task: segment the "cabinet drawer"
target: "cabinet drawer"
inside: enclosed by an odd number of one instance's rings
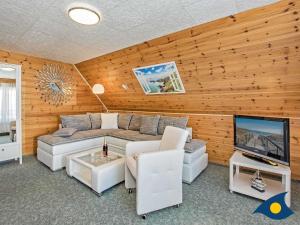
[[[19,151],[18,145],[17,144],[15,145],[6,145],[0,146],[0,161],[10,160],[11,159],[18,158],[20,154]]]

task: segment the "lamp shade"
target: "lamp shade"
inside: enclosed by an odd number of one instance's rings
[[[92,89],[94,94],[103,94],[104,92],[104,86],[100,84],[96,84],[92,87],[94,88]]]

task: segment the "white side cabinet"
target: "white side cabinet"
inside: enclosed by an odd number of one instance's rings
[[[13,144],[8,144],[0,145],[0,162],[3,161],[14,159],[20,159],[21,162],[21,160],[20,149],[18,144],[12,143]]]
[[[270,165],[260,162],[256,161],[244,156],[241,152],[235,151],[230,160],[230,177],[229,188],[231,193],[235,192],[247,195],[259,199],[266,200],[275,195],[283,192],[287,192],[285,199],[287,205],[290,206],[291,202],[291,171],[289,167],[282,165],[274,166]],[[263,178],[267,186],[265,192],[262,193],[252,188],[250,181],[253,175],[242,171],[240,168],[241,167],[252,170],[259,170],[262,172],[266,172],[281,176],[281,180],[268,178]]]

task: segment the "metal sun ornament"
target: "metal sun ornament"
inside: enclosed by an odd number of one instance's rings
[[[72,99],[73,95],[74,80],[71,75],[66,72],[63,66],[59,65],[48,64],[43,66],[42,70],[38,72],[36,76],[37,80],[37,89],[41,95],[40,98],[44,101],[56,106],[62,105],[68,102]]]

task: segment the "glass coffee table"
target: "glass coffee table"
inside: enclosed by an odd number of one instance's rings
[[[86,151],[70,155],[66,157],[66,169],[68,175],[75,178],[92,189],[98,196],[101,196],[102,192],[119,183],[124,181],[124,156],[118,153],[108,151],[108,155],[106,156],[103,155],[102,148],[97,148]]]

